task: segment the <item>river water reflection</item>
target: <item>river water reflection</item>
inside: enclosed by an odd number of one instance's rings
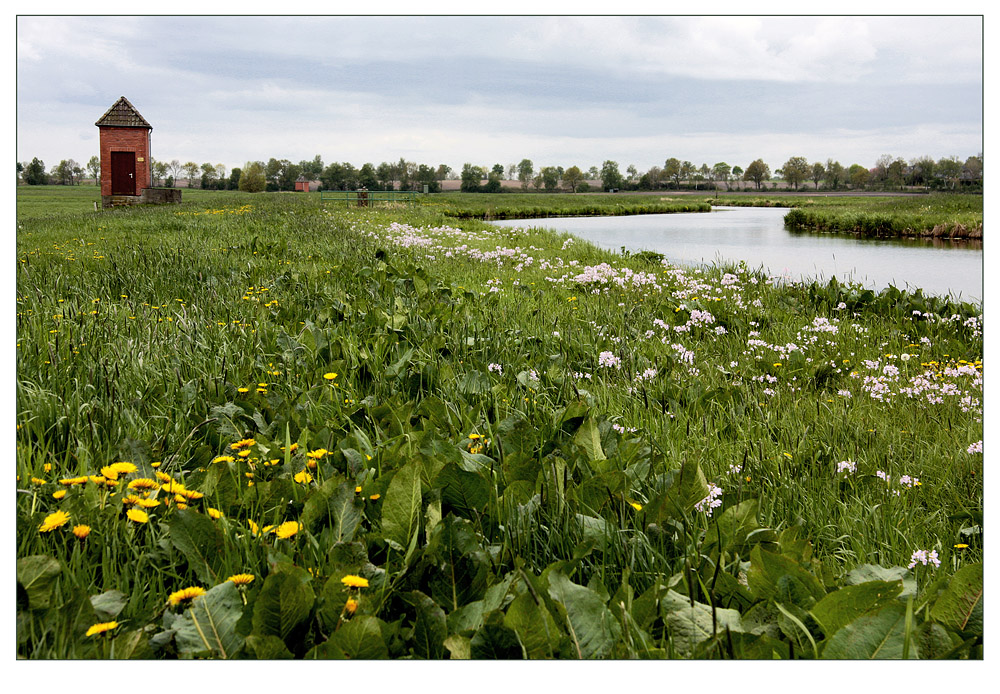
[[[893,285],[900,289],[922,288],[926,294],[950,295],[965,301],[981,302],[983,297],[983,255],[981,242],[956,242],[916,239],[863,239],[852,236],[787,230],[783,223],[785,208],[717,207],[712,212],[608,217],[579,217],[494,221],[495,225],[513,227],[543,227],[568,232],[603,248],[657,251],[676,264],[687,265],[745,261],[750,268],[762,268],[772,276],[825,281],[834,276],[841,281],[856,281],[875,290]]]

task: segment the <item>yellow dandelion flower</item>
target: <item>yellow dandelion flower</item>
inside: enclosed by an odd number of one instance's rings
[[[312,475],[306,470],[302,470],[294,475],[294,481],[301,484],[306,484],[310,483],[313,479]]]
[[[328,372],[323,375],[323,378],[327,380],[331,380],[335,379],[338,375],[337,373],[333,372]]]
[[[205,589],[199,586],[191,586],[171,593],[168,599],[169,604],[175,606],[186,601],[192,600],[206,593]]]
[[[348,598],[345,604],[344,608],[344,612],[349,615],[353,615],[356,611],[358,606],[358,601],[353,598]]]
[[[67,492],[67,490],[63,489],[64,490],[59,490],[53,493],[52,495],[54,499],[59,500],[60,500],[66,496]]]
[[[118,471],[110,465],[102,467],[100,471],[102,476],[107,479],[112,480],[117,480],[118,475]]]
[[[307,457],[315,459],[321,459],[329,453],[328,449],[320,448],[315,450],[307,452]]]
[[[374,501],[379,499],[380,498],[380,494],[376,493],[369,496],[369,499]]]
[[[207,509],[207,513],[211,518],[216,519],[220,519],[224,517],[223,513],[217,509],[209,507]]]
[[[168,474],[157,470],[155,471],[155,475],[157,479],[164,483],[168,483],[173,481],[172,477]]]
[[[84,524],[80,524],[73,527],[72,531],[75,537],[81,540],[85,540],[89,535],[91,530],[90,526]]]
[[[362,491],[362,487],[360,486],[356,486],[355,490],[355,494],[356,493],[360,494]]]
[[[252,535],[255,537],[259,534],[259,527],[257,523],[252,520],[248,519],[247,522],[250,527]]]
[[[960,543],[952,546],[956,549],[964,549],[968,548],[968,544]]]
[[[482,435],[473,433],[474,434],[469,434],[468,438],[471,440],[476,440],[481,438],[481,436]]]
[[[234,450],[239,450],[244,448],[248,448],[256,444],[256,440],[251,438],[249,439],[244,439],[230,444],[230,448]]]
[[[81,476],[79,477],[60,479],[59,483],[65,486],[70,486],[84,484],[88,481],[88,476]]]
[[[40,478],[32,477],[31,482],[37,485],[43,485],[48,484],[46,480]]]
[[[131,490],[149,490],[158,489],[160,485],[157,481],[149,478],[138,478],[129,482],[127,488]]]
[[[125,513],[129,520],[141,524],[148,523],[149,517],[147,513],[138,509],[130,509]]]
[[[47,473],[52,471],[52,464],[50,463],[46,463],[44,464],[43,465],[43,471]],[[19,429],[19,424],[18,427]]]
[[[266,534],[274,530],[275,526],[271,525],[265,525],[261,530],[262,534]]]
[[[150,508],[154,508],[160,505],[160,501],[154,499],[142,498],[137,501],[136,505],[149,509]]]
[[[70,516],[66,511],[58,510],[48,515],[39,527],[39,532],[50,532],[63,526],[69,521]]]
[[[346,575],[340,580],[345,586],[357,588],[367,588],[369,584],[368,580],[362,577],[355,575]]]
[[[248,585],[255,580],[255,576],[253,574],[243,573],[230,576],[226,580],[231,582],[238,586],[243,586]]]
[[[184,489],[177,493],[187,501],[191,501],[200,499],[204,497],[204,494],[195,490]]]
[[[630,502],[630,505],[637,511],[641,511],[643,507],[642,506],[642,505],[636,502]]]
[[[117,621],[110,621],[112,622],[97,623],[89,627],[85,635],[89,637],[92,636],[99,635],[117,628],[119,625]]]
[[[139,496],[133,495],[129,495],[122,498],[122,503],[127,506],[131,506],[137,504],[141,500]]]
[[[313,459],[309,459],[306,463],[306,467],[310,470],[316,470],[317,466],[317,462]]]
[[[159,461],[155,462],[151,462],[150,466],[155,469],[160,467],[162,463]]]
[[[287,539],[292,537],[300,531],[303,527],[301,523],[294,521],[287,521],[278,526],[276,533],[277,537],[281,539]]]
[[[218,456],[212,460],[212,463],[232,462],[236,459],[232,456],[222,455],[223,456]]]
[[[245,387],[238,387],[237,390],[239,393],[244,394],[249,392],[249,388]]]
[[[137,472],[137,466],[130,462],[126,462],[115,462],[110,467],[114,469],[119,475],[124,474],[131,474]]]
[[[246,458],[250,456],[252,452],[251,450],[247,449],[238,452],[237,455],[241,458]]]

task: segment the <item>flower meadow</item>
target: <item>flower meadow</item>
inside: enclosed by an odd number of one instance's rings
[[[613,253],[531,224],[512,229],[447,216],[432,206],[389,210],[323,207],[314,195],[185,195],[185,205],[86,212],[33,206],[17,220],[16,386],[17,656],[22,658],[421,659],[755,659],[982,658],[983,357],[982,307],[890,288],[880,293],[840,282],[791,284],[745,266],[677,267],[655,253]]]

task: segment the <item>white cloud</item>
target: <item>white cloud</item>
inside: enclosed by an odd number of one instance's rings
[[[96,150],[94,121],[123,93],[154,126],[154,156],[240,164],[248,159],[275,156],[296,160],[321,153],[326,161],[376,162],[404,156],[422,163],[504,162],[527,157],[541,163],[591,165],[609,158],[646,168],[671,155],[706,163],[762,158],[775,165],[792,155],[869,162],[885,151],[909,158],[923,154],[967,156],[982,150],[980,104],[961,103],[981,81],[981,19],[973,17],[277,17],[23,17],[18,19],[18,159],[88,158]],[[935,84],[972,83],[944,100],[923,86]],[[880,106],[876,98],[891,89],[893,101]]]

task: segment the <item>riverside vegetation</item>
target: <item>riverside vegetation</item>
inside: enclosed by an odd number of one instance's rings
[[[656,214],[683,212],[709,212],[713,206],[791,207],[784,221],[791,228],[859,235],[867,237],[925,237],[963,239],[982,239],[983,197],[975,194],[937,194],[904,196],[850,195],[825,196],[765,194],[727,195],[703,198],[693,195],[588,195],[514,194],[444,194],[425,198],[424,204],[438,209],[452,218],[521,219],[569,216]]]
[[[17,656],[28,658],[981,658],[983,640],[982,307],[889,288],[879,293],[843,283],[781,284],[744,266],[681,268],[648,253],[620,255],[541,229],[502,229],[442,215],[435,207],[379,210],[324,208],[315,195],[186,193],[183,206],[87,212],[77,189],[43,207],[19,190],[16,271]]]

